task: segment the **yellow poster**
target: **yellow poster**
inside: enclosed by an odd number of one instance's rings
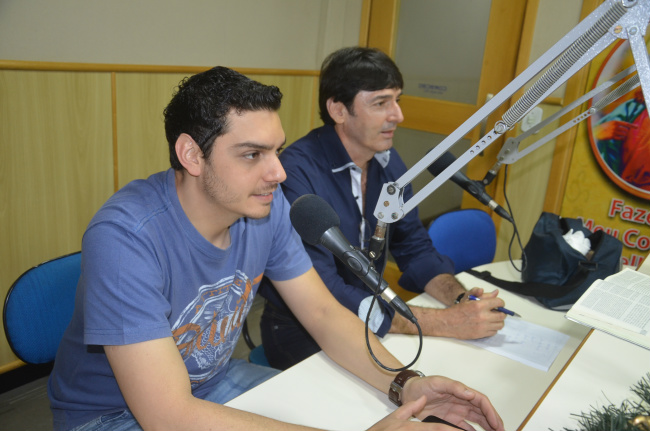
[[[624,96],[604,107],[579,124],[566,188],[561,213],[564,217],[582,218],[585,226],[594,231],[602,230],[614,236],[623,242],[623,264],[638,266],[648,254],[650,247],[650,125],[644,99],[639,86]],[[591,62],[586,93],[634,63],[628,41],[622,40],[603,52]],[[593,105],[615,86],[592,98]]]

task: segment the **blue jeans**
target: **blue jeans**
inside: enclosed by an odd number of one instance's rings
[[[223,404],[240,395],[281,372],[272,368],[251,364],[244,360],[238,359],[231,359],[225,376],[204,399],[219,404]],[[75,428],[72,431],[143,431],[132,414],[128,409],[123,411],[107,414]]]

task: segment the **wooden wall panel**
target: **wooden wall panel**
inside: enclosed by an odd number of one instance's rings
[[[169,152],[164,130],[163,111],[171,98],[176,86],[188,74],[142,73],[118,73],[116,77],[116,105],[117,167],[118,187],[120,188],[134,179],[145,178],[152,174],[170,168]]]
[[[21,71],[2,70],[0,74],[0,144],[2,148],[0,162],[0,244],[0,297],[4,298],[11,284],[26,269],[45,260],[80,249],[83,231],[94,213],[113,191],[110,75],[106,73],[92,73]],[[15,360],[2,334],[0,344],[0,367]]]
[[[290,144],[305,135],[313,128],[322,125],[318,115],[318,95],[317,85],[318,77],[312,76],[261,75],[252,75],[246,75],[253,79],[268,85],[277,85],[283,93],[282,106],[279,113],[286,136],[287,144]]]

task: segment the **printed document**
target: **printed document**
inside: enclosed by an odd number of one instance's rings
[[[462,340],[468,343],[543,371],[548,371],[550,367],[570,337],[560,332],[516,318],[509,318],[505,319],[505,326],[495,336],[474,340]]]

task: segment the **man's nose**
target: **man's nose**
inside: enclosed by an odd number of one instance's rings
[[[287,175],[278,157],[274,156],[272,160],[270,161],[270,165],[265,178],[266,181],[280,183],[286,180]]]
[[[397,102],[396,100],[393,105],[393,108],[391,112],[390,121],[397,123],[400,123],[404,121],[404,116],[402,112],[401,108]]]

